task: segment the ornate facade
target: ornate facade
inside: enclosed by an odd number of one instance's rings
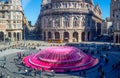
[[[2,41],[6,39],[10,39],[12,41],[17,41],[22,40],[22,28],[23,30],[22,25],[23,27],[22,22],[23,16],[23,12],[21,4],[21,1],[19,0],[1,0],[0,3],[0,41]]]
[[[94,8],[93,1],[91,0],[43,0],[42,2],[41,9],[41,13],[40,13],[38,21],[37,21],[42,30],[42,40],[46,40],[45,41],[52,39],[53,40],[62,40],[64,42],[76,42],[87,41],[91,40],[98,35],[101,35],[101,25],[102,21],[101,16],[101,11],[98,5],[97,4]]]
[[[120,43],[120,0],[111,0],[111,14],[110,15],[113,22],[113,26],[114,28],[113,27],[114,35],[114,42],[116,43]]]

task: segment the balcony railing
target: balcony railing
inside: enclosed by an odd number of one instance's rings
[[[74,13],[89,13],[89,10],[87,9],[75,8],[59,8],[55,9],[50,9],[42,11],[41,14],[45,14],[56,13],[56,12],[59,13],[65,12]]]
[[[63,1],[61,2],[67,1],[68,2],[68,0],[50,0],[53,2],[55,2],[60,1],[58,2]],[[76,2],[80,1],[81,3],[81,0],[69,0],[69,1],[73,1],[75,2],[78,1]]]

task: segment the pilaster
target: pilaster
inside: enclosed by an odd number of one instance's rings
[[[69,42],[73,42],[73,33],[71,32],[69,32]]]
[[[82,41],[81,36],[82,38],[82,34],[81,30],[78,34],[78,42],[81,42]]]

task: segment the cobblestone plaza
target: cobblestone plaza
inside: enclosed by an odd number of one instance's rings
[[[37,1],[29,0],[0,0],[0,78],[120,78],[120,32],[120,23],[119,19],[120,15],[120,0],[111,0],[111,3],[107,6],[111,5],[110,10],[110,17],[109,21],[103,21],[104,15],[104,10],[108,16],[108,12],[105,9],[107,4],[110,0],[107,0],[107,2],[103,1],[105,3],[103,8],[101,5],[101,1],[89,0],[39,0],[35,3]],[[30,23],[35,19],[33,18],[39,13],[34,11],[38,9],[40,11],[34,26]],[[111,30],[108,33],[102,33],[103,30],[105,25],[105,31]],[[32,10],[28,13],[32,13],[31,15],[25,14],[27,10]],[[107,28],[108,23],[111,23],[110,28],[111,29]],[[32,17],[33,19],[28,21],[27,17]],[[32,2],[34,6],[34,9],[31,8]],[[39,2],[39,7],[35,8],[35,7]],[[25,8],[28,4],[30,8]]]
[[[3,45],[5,44],[0,44],[4,46],[2,47],[1,45],[0,56],[0,77],[3,78],[119,78],[120,70],[120,61],[119,46],[116,45],[110,49],[109,47],[105,46],[106,44],[109,45],[109,43],[96,43],[94,44],[89,42],[78,44],[74,43],[68,44],[63,43],[65,44],[59,43],[61,44],[53,43],[40,42],[34,41],[27,41],[26,43],[25,41],[25,46],[23,42],[17,42],[11,43],[6,46]],[[76,47],[81,49],[85,52],[92,55],[93,56],[99,58],[99,64],[92,68],[85,70],[74,72],[70,72],[61,73],[49,72],[32,69],[27,67],[22,63],[22,59],[23,57],[28,55],[31,54],[38,52],[40,50],[44,49],[48,47],[55,46],[65,46],[63,45],[67,45]],[[113,44],[110,45],[113,46]],[[18,55],[21,54],[21,56]]]

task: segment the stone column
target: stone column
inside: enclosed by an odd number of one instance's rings
[[[46,42],[48,39],[48,32],[46,30]]]
[[[89,34],[89,40],[92,40],[92,36],[90,31]]]
[[[85,35],[85,41],[88,41],[88,32],[86,30]]]
[[[118,43],[120,43],[120,34],[118,34]]]
[[[81,37],[82,39],[81,35],[82,37],[81,33],[82,34],[81,30],[78,34],[78,42],[81,42],[82,41]]]
[[[55,35],[54,31],[50,32],[52,33],[52,39],[55,39]]]
[[[4,35],[4,41],[5,43],[6,36],[5,31],[3,35]]]
[[[55,21],[53,19],[52,24],[53,29],[55,26]]]
[[[13,36],[14,38],[13,32],[11,32],[11,41],[15,40],[14,39]]]
[[[73,16],[70,16],[70,18],[69,22],[70,28],[73,28]]]
[[[69,32],[69,42],[73,42],[73,32]]]
[[[42,40],[44,40],[44,32],[42,30]]]
[[[116,43],[116,35],[115,32],[113,38],[114,36],[113,40],[114,38],[114,43]]]
[[[95,29],[96,27],[95,32],[96,32],[95,35],[96,37],[97,33],[97,22],[95,22]]]
[[[63,24],[64,20],[64,19],[61,15],[61,21],[60,19],[61,23],[61,28],[65,27],[64,26],[64,22]]]
[[[21,39],[22,37],[21,36],[21,32],[19,32],[19,41],[23,40]]]
[[[60,34],[60,38],[63,42],[63,31],[61,31]]]
[[[15,40],[18,41],[17,34],[16,32],[16,36]]]
[[[20,40],[22,40],[23,39],[22,32],[20,34]]]

